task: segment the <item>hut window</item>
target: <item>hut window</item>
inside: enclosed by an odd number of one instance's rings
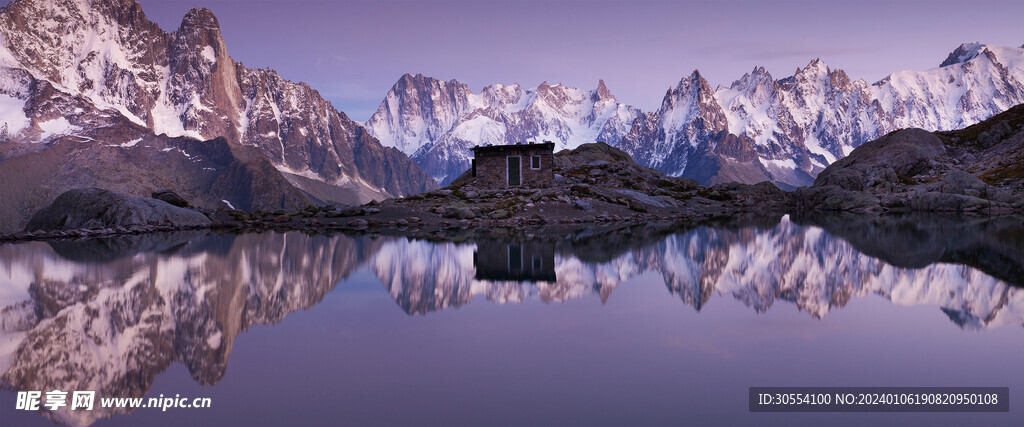
[[[538,170],[536,169],[541,169],[541,157],[539,156],[532,156],[531,159],[531,169]]]

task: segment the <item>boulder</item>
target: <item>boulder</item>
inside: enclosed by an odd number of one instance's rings
[[[950,169],[943,177],[940,188],[942,193],[958,194],[963,195],[970,195],[976,197],[986,190],[987,185],[977,177],[966,172],[956,169]]]
[[[797,206],[805,209],[827,211],[844,211],[863,212],[876,211],[881,209],[879,197],[860,191],[847,191],[836,185],[816,186],[809,188],[800,188],[793,192],[793,199]]]
[[[832,185],[847,190],[859,191],[866,190],[868,186],[876,186],[891,187],[899,182],[900,177],[913,177],[930,171],[936,158],[946,154],[945,146],[936,135],[921,129],[903,129],[886,135],[880,138],[861,145],[847,156],[838,160],[819,173],[814,182],[814,187]]]
[[[966,195],[932,192],[924,192],[915,195],[909,199],[908,204],[911,209],[926,211],[965,212],[978,212],[986,210],[993,206],[993,202],[976,197]]]
[[[578,209],[586,211],[591,211],[593,210],[593,206],[590,202],[583,200],[576,200],[574,204],[574,206]]]
[[[162,200],[136,197],[98,188],[72,189],[59,195],[51,204],[36,212],[25,227],[26,231],[49,230],[104,229],[106,228],[169,225],[179,227],[208,227],[212,221],[203,214],[190,209],[178,207]]]
[[[176,193],[172,191],[168,190],[159,190],[161,191],[156,191],[151,194],[151,198],[164,201],[172,205],[180,207],[188,207],[189,205],[188,201]]]
[[[568,170],[578,167],[590,165],[606,165],[618,162],[634,163],[633,159],[627,154],[621,150],[601,142],[582,144],[573,150],[563,150],[555,154],[554,159],[554,165],[556,169]]]
[[[476,218],[476,213],[471,209],[467,207],[450,207],[445,210],[443,216],[447,218],[470,219]]]

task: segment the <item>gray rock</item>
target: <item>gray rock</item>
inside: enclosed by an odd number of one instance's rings
[[[493,219],[505,219],[510,217],[510,213],[506,210],[502,209],[499,209],[492,212],[491,211],[490,217]]]
[[[873,195],[859,191],[847,191],[836,185],[828,185],[824,186],[816,186],[809,188],[800,188],[793,192],[793,197],[796,204],[805,209],[828,211],[842,211],[863,212],[876,211],[881,209],[880,199]]]
[[[472,219],[476,217],[476,213],[471,209],[467,207],[456,208],[454,207],[450,207],[446,209],[445,208],[443,216],[447,218]]]
[[[1017,198],[1011,192],[1001,188],[993,187],[988,187],[986,190],[985,198],[994,201],[1004,203],[1011,204],[1021,201]]]
[[[979,198],[966,195],[931,192],[924,192],[915,195],[909,199],[908,204],[911,209],[927,211],[964,212],[977,212],[986,210],[992,207],[993,202]]]
[[[586,184],[575,184],[570,187],[571,191],[583,194],[587,194],[591,193],[591,189],[590,185]]]
[[[977,177],[966,172],[956,169],[950,169],[943,177],[940,187],[940,191],[944,193],[968,195],[978,198],[987,186],[984,182]]]
[[[831,185],[847,190],[859,191],[866,190],[866,186],[885,186],[890,187],[897,184],[900,176],[913,177],[930,171],[934,165],[934,159],[946,153],[945,146],[939,138],[930,132],[920,129],[903,129],[861,145],[849,155],[836,161],[820,173],[813,183],[817,187]]]
[[[49,205],[35,213],[24,230],[70,230],[90,228],[97,229],[124,227],[171,225],[182,227],[207,227],[212,222],[204,214],[190,209],[178,207],[161,200],[136,197],[97,188],[72,189],[60,195]]]
[[[593,206],[590,202],[583,200],[577,200],[574,202],[574,206],[578,209],[580,209],[586,211],[591,211],[593,210]]]

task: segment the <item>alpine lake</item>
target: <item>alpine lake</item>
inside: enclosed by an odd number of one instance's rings
[[[548,235],[541,231],[484,232],[457,229],[442,238],[423,239],[387,234],[308,235],[300,232],[231,235],[198,231],[71,241],[32,242],[0,245],[0,424],[5,426],[62,425],[589,425],[813,425],[850,426],[1023,425],[1024,374],[1024,224],[1019,217],[791,215],[684,225],[606,226]],[[770,386],[898,387],[921,386],[997,386],[1010,388],[1009,413],[765,413],[748,411],[748,388]],[[94,409],[16,410],[17,391],[96,391]],[[102,408],[100,398],[169,397],[210,398],[210,408]]]

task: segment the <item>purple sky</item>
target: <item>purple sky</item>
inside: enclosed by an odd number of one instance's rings
[[[406,72],[462,81],[476,92],[487,84],[518,82],[529,88],[545,81],[592,89],[602,77],[619,100],[649,111],[657,109],[666,90],[696,68],[714,85],[728,85],[756,66],[762,65],[777,78],[783,78],[818,56],[833,68],[845,69],[851,77],[875,81],[896,70],[935,68],[959,43],[975,41],[1012,47],[1024,44],[1024,2],[930,1],[924,2],[866,1],[756,2],[528,1],[287,1],[141,0],[146,15],[166,30],[174,30],[189,8],[199,6],[211,9],[219,19],[231,56],[250,67],[274,67],[284,78],[309,82],[340,110],[361,121],[369,117],[398,78]]]

